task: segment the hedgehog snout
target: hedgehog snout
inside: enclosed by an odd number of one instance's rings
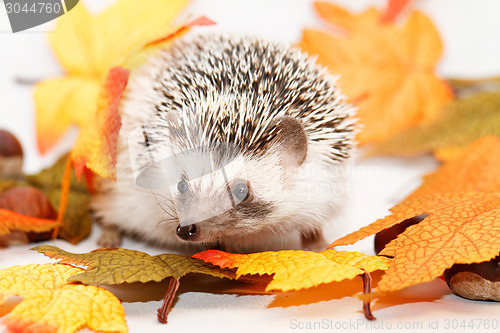
[[[179,225],[176,230],[177,236],[184,240],[189,241],[195,241],[198,236],[199,232],[199,227],[195,224],[190,224],[183,226]]]

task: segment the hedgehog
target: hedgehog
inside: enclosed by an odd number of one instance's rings
[[[117,146],[117,181],[99,180],[97,193],[92,200],[92,208],[104,231],[98,242],[103,247],[118,247],[122,234],[129,234],[165,248],[191,252],[206,249],[219,249],[241,253],[292,248],[300,248],[316,250],[325,248],[324,228],[338,213],[344,199],[345,179],[341,171],[353,150],[355,125],[352,106],[348,104],[336,85],[336,78],[300,50],[252,36],[197,32],[186,35],[159,52],[133,73],[120,104],[122,124]]]

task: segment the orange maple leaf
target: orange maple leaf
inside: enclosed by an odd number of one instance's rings
[[[406,199],[410,199],[439,192],[457,193],[473,191],[491,193],[500,192],[500,137],[490,136],[478,139],[465,148],[461,155],[454,159],[447,161],[436,171],[425,176],[423,184]]]
[[[13,230],[17,230],[25,232],[35,232],[39,233],[49,231],[61,225],[61,222],[57,221],[58,220],[43,219],[20,214],[6,209],[0,209],[0,236],[10,234]]]
[[[380,254],[395,257],[378,285],[379,292],[387,292],[401,289],[419,283],[430,281],[442,275],[445,270],[456,263],[466,264],[487,261],[497,256],[500,252],[500,194],[473,193],[444,193],[407,200],[391,209],[392,214],[334,242],[330,247],[349,244],[397,224],[407,219],[424,214],[430,215],[419,223],[409,227],[381,251]]]
[[[472,143],[461,157],[447,162],[437,171],[425,177],[423,185],[401,203],[390,209],[392,214],[335,241],[330,247],[352,244],[359,240],[382,231],[410,218],[424,214],[430,215],[419,223],[409,227],[383,249],[380,254],[395,257],[378,286],[380,292],[394,291],[415,284],[428,281],[440,276],[454,264],[467,264],[487,261],[497,256],[500,252],[500,170],[498,166],[500,162],[500,138],[486,137]]]
[[[353,244],[358,241],[383,230],[389,228],[405,219],[419,215],[426,212],[420,212],[418,215],[408,216],[414,214],[412,210],[409,214],[402,213],[408,206],[410,209],[414,199],[426,196],[428,197],[438,193],[459,194],[467,192],[490,193],[500,192],[500,158],[500,138],[494,137],[486,137],[477,140],[468,146],[462,156],[453,160],[446,162],[436,171],[424,177],[424,181],[422,185],[399,204],[390,209],[392,215],[377,221],[337,240],[330,245],[330,248],[337,246],[348,245]]]
[[[377,9],[371,8],[360,14],[353,14],[342,8],[326,2],[316,2],[315,7],[320,16],[333,25],[331,30],[327,32],[309,29],[305,30],[299,47],[311,54],[318,55],[318,62],[328,67],[331,73],[340,75],[339,85],[350,101],[359,106],[358,116],[364,128],[357,137],[361,143],[380,142],[394,134],[427,120],[434,119],[441,109],[452,97],[451,90],[446,83],[435,75],[434,69],[442,53],[442,45],[438,32],[430,19],[422,13],[413,11],[401,27],[388,22],[382,24],[382,15]]]
[[[351,279],[366,272],[386,269],[391,259],[375,256],[371,257],[359,252],[355,252],[328,250],[318,253],[307,251],[295,251],[291,250],[262,252],[249,254],[237,254],[216,250],[208,250],[194,255],[194,257],[224,268],[237,268],[236,274],[237,278],[248,274],[273,275],[271,282],[266,286],[266,291],[275,290],[288,291],[314,287],[320,284]]]

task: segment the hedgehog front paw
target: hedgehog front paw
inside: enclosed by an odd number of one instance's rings
[[[98,246],[105,248],[116,248],[120,247],[122,240],[122,236],[116,227],[112,226],[103,226],[103,230],[102,233],[97,242]]]
[[[319,252],[326,250],[328,244],[324,238],[321,230],[317,229],[314,229],[306,232],[302,232],[301,237],[302,249],[310,251]]]

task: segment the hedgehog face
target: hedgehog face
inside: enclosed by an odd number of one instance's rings
[[[240,154],[230,162],[223,165],[209,173],[201,175],[193,170],[192,165],[184,165],[184,171],[175,187],[171,192],[179,222],[177,234],[182,240],[197,242],[213,243],[228,238],[240,236],[245,233],[256,232],[266,227],[266,222],[272,214],[274,198],[270,196],[276,186],[282,186],[274,183],[276,179],[282,179],[281,168],[275,163],[263,170],[261,165],[259,169],[259,161]]]

